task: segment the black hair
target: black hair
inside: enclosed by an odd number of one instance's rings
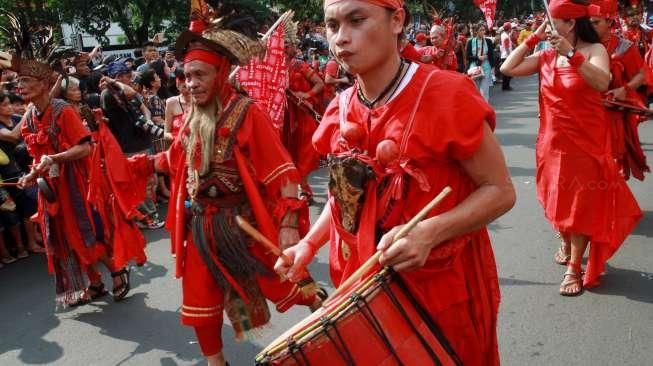
[[[12,94],[7,93],[1,89],[0,90],[0,103],[2,103],[7,97],[10,101],[10,103],[12,103],[10,95]]]
[[[406,3],[403,7],[405,13],[405,17],[403,27],[407,27],[410,23],[411,19],[411,14],[409,9]],[[394,13],[397,9],[386,8],[388,17],[390,18]],[[405,38],[405,32],[403,29],[402,32],[398,35],[398,39],[399,41]]]
[[[149,42],[145,42],[142,46],[142,48],[143,50],[148,47],[152,47],[156,48],[156,45],[151,41],[147,41]]]
[[[14,104],[15,103],[24,103],[24,100],[20,95],[12,93],[9,93],[8,96],[10,100],[10,103]]]
[[[150,88],[151,88],[153,81],[154,83],[156,73],[154,69],[148,68],[148,69],[141,73],[139,84],[144,87],[149,89]]]
[[[589,43],[601,43],[600,39],[594,28],[591,23],[589,17],[585,17],[581,18],[577,18],[575,24],[576,37],[584,42]]]

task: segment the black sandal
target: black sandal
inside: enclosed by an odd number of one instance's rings
[[[88,304],[93,301],[102,297],[106,296],[108,293],[103,282],[98,285],[89,285],[84,291],[81,298],[77,301],[68,305],[71,307],[76,307]],[[95,294],[93,295],[88,295],[92,290]]]
[[[114,301],[118,302],[124,299],[130,290],[130,272],[129,268],[124,268],[121,270],[116,272],[112,272],[111,275],[112,278],[120,277],[122,281],[122,285],[113,288],[113,297]]]

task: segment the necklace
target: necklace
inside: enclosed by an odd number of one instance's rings
[[[402,58],[400,61],[400,65],[394,77],[391,81],[382,92],[380,95],[373,100],[370,100],[366,98],[359,85],[357,89],[357,93],[358,97],[362,104],[371,109],[372,109],[374,105],[387,96],[388,94],[393,88],[397,83],[404,70],[405,62]],[[396,88],[393,89],[396,90]]]

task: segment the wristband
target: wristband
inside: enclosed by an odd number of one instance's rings
[[[524,42],[524,43],[529,49],[533,50],[542,40],[542,38],[537,35],[538,34],[532,33]]]
[[[572,57],[568,59],[568,62],[570,66],[578,68],[579,67],[584,63],[586,59],[585,58],[581,52],[576,51]]]
[[[305,239],[300,240],[308,244],[309,248],[310,247],[316,254],[323,245],[324,244],[320,245],[311,240],[307,238],[303,238]]]

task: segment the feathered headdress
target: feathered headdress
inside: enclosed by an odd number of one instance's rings
[[[252,8],[247,1],[232,0],[228,1],[210,0],[191,0],[191,22],[190,29],[181,33],[176,42],[175,51],[177,59],[181,60],[189,49],[202,48],[219,54],[229,59],[230,63],[240,65],[246,64],[252,57],[264,54],[264,47],[259,41],[255,39],[258,26],[252,14]]]
[[[0,30],[7,40],[7,45],[13,53],[11,60],[11,69],[15,71],[22,76],[30,76],[39,79],[44,79],[50,77],[53,71],[61,71],[59,67],[59,60],[63,58],[73,56],[74,54],[73,49],[66,47],[56,47],[53,30],[51,26],[29,21],[27,16],[22,12],[12,13],[2,9],[0,16],[5,16],[9,24],[5,27],[0,25]]]
[[[284,23],[284,40],[286,44],[299,45],[298,30],[298,22],[294,22],[291,18]]]

